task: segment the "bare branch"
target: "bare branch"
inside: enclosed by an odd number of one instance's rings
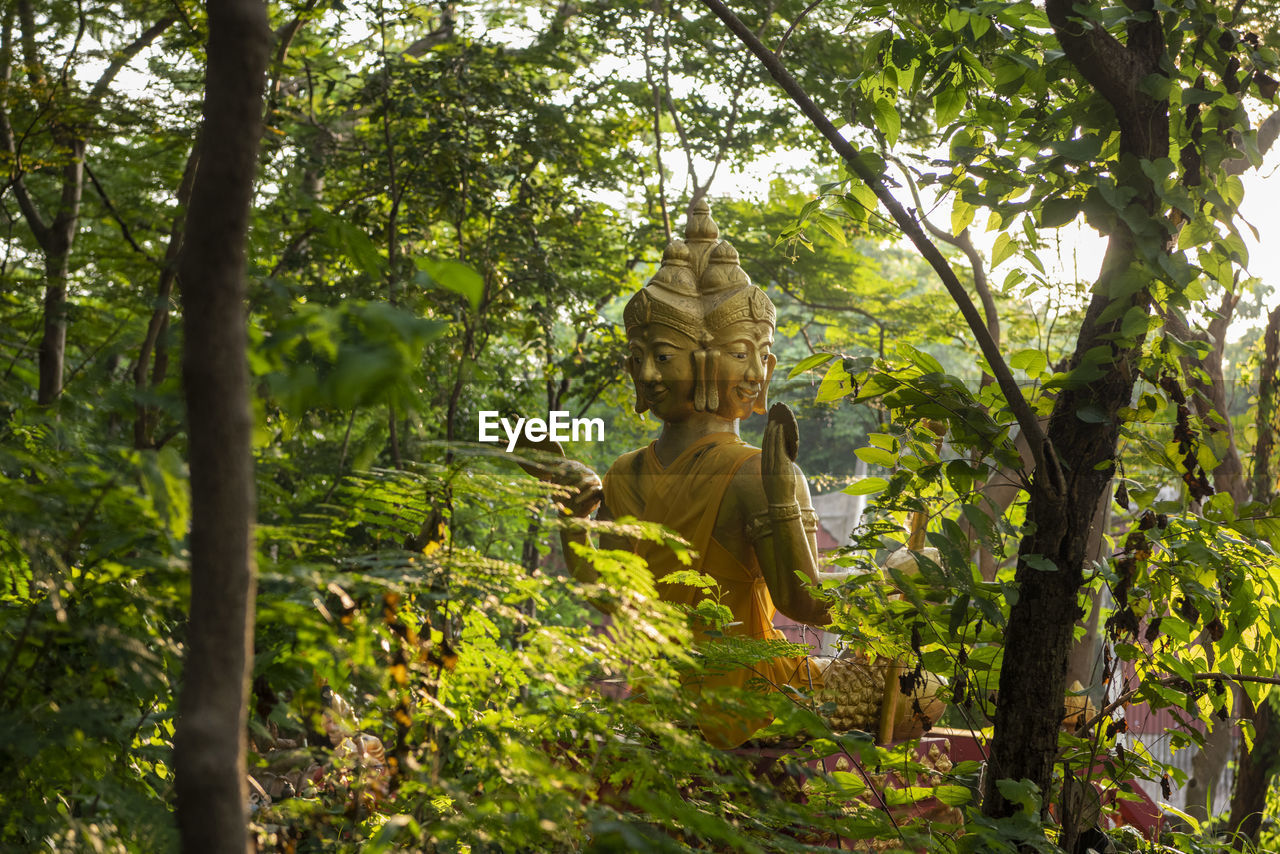
[[[792,22],[784,33],[774,51],[775,56],[780,57],[788,39],[797,27],[809,13],[822,3],[824,0],[813,0]]]
[[[909,172],[901,162],[896,161],[903,172],[906,183],[915,202],[917,216],[927,231],[936,238],[961,250],[969,261],[973,276],[974,286],[983,306],[983,310],[991,337],[998,346],[1000,342],[1001,334],[999,318],[993,294],[990,289],[985,267],[985,261],[973,243],[970,231],[967,227],[958,235],[953,235],[948,231],[933,224],[923,212],[923,208],[916,184]]]
[[[121,231],[122,235],[132,248],[136,252],[144,257],[153,264],[159,264],[158,260],[139,245],[133,236],[130,229],[121,216],[93,172],[86,163],[84,169],[91,183],[108,213],[117,223]]]
[[[91,102],[97,102],[103,97],[119,72],[140,52],[149,45],[179,19],[175,12],[168,12],[133,41],[115,53],[111,61],[95,83],[90,93]]]

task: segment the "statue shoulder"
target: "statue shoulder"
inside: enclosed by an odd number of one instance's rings
[[[643,455],[647,449],[643,447],[622,454],[611,464],[605,476],[629,475],[637,472],[642,460]]]

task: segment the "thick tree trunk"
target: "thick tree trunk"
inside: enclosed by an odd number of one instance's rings
[[[1137,268],[1138,238],[1125,223],[1117,220],[1111,231],[1100,277],[1079,333],[1070,366],[1075,369],[1095,347],[1110,349],[1103,377],[1059,392],[1050,420],[1048,439],[1063,470],[1063,483],[1056,488],[1047,472],[1037,471],[1031,485],[1024,539],[1019,549],[1016,602],[1012,602],[982,809],[990,817],[1008,816],[1019,808],[998,789],[999,779],[1030,780],[1046,796],[1051,789],[1074,624],[1084,613],[1078,599],[1096,510],[1112,479],[1119,432],[1118,409],[1129,405],[1137,375],[1136,360],[1143,341],[1121,337],[1121,320],[1130,306],[1149,310],[1147,289],[1125,288],[1127,276],[1151,274]],[[1146,13],[1148,20],[1131,24],[1123,44],[1101,27],[1080,28],[1074,0],[1046,0],[1046,11],[1062,49],[1086,81],[1112,106],[1120,133],[1121,166],[1116,175],[1136,191],[1134,200],[1153,216],[1156,211],[1155,193],[1133,166],[1133,160],[1154,160],[1167,155],[1169,130],[1168,103],[1143,93],[1142,81],[1159,70],[1165,51],[1161,18],[1152,3],[1135,0],[1131,8]],[[1056,569],[1046,572],[1026,562],[1031,555],[1048,559]],[[1159,239],[1155,222],[1145,240]]]
[[[1006,653],[1000,677],[994,737],[990,749],[984,807],[986,815],[1005,816],[1017,808],[999,792],[998,779],[1031,780],[1046,794],[1052,782],[1074,624],[1085,615],[1078,598],[1097,508],[1110,483],[1118,433],[1117,409],[1130,403],[1135,374],[1136,345],[1117,351],[1112,343],[1112,364],[1106,376],[1083,387],[1065,389],[1058,395],[1047,434],[1063,467],[1065,493],[1055,494],[1038,472],[1032,483],[1026,526],[1029,532],[1021,544],[1017,572],[1017,599],[1012,605],[1006,636]],[[1124,232],[1111,237],[1100,285],[1081,329],[1072,368],[1094,347],[1107,345],[1119,330],[1120,319],[1099,324],[1098,317],[1109,306],[1111,286],[1133,262],[1132,239]],[[1038,555],[1051,561],[1056,571],[1045,571],[1026,563],[1026,557]],[[1087,407],[1105,420],[1083,421],[1077,413]]]
[[[211,0],[208,6],[209,42],[201,149],[179,265],[179,283],[186,328],[182,373],[187,407],[192,498],[191,564],[192,586],[190,618],[175,750],[178,821],[183,852],[245,852],[249,847],[246,824],[246,731],[255,584],[253,528],[254,496],[245,308],[247,231],[262,123],[263,95],[271,39],[263,0]]]

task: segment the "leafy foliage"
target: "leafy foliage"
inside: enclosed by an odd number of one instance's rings
[[[1062,850],[1062,793],[1086,776],[1107,791],[1173,774],[1128,741],[1112,713],[1059,736],[1055,781],[1000,780],[996,790],[1017,809],[1001,821],[980,816],[981,774],[974,762],[940,770],[910,744],[877,748],[865,734],[832,732],[809,696],[754,692],[716,698],[726,713],[775,718],[754,754],[713,751],[690,725],[708,710],[689,688],[701,675],[795,651],[783,644],[722,641],[691,648],[684,615],[663,604],[634,555],[588,550],[599,584],[567,581],[549,542],[561,524],[545,491],[470,441],[477,411],[599,413],[610,441],[568,450],[598,468],[653,433],[631,413],[620,371],[619,297],[645,280],[680,206],[732,168],[789,147],[817,147],[707,12],[653,5],[306,4],[273,7],[277,37],[250,265],[261,566],[251,734],[253,774],[318,769],[307,784],[255,812],[253,832],[263,850],[814,850],[840,837],[908,851]],[[1078,425],[1116,424],[1114,518],[1074,604],[1106,598],[1104,704],[1144,701],[1186,722],[1168,737],[1181,746],[1266,696],[1277,666],[1280,589],[1275,495],[1240,501],[1207,489],[1234,446],[1247,460],[1253,410],[1201,411],[1214,346],[1178,331],[1249,287],[1238,208],[1243,186],[1229,165],[1263,156],[1250,113],[1275,100],[1273,10],[1199,3],[1161,12],[1169,62],[1143,85],[1168,102],[1169,156],[1139,160],[1126,154],[1109,105],[1079,76],[1033,3],[786,3],[744,10],[752,29],[770,36],[823,107],[848,121],[863,158],[922,191],[920,208],[954,236],[982,229],[1007,360],[1037,416],[1115,368],[1110,349],[1067,363],[1089,289],[1048,269],[1041,255],[1071,223],[1134,235],[1139,265],[1109,283],[1124,300],[1148,289],[1156,308],[1115,302],[1116,345],[1137,347],[1133,396],[1117,411],[1081,404]],[[1,848],[153,851],[173,848],[171,741],[186,629],[188,500],[177,364],[184,324],[173,314],[172,256],[181,241],[205,12],[185,1],[177,6],[20,4],[6,14],[0,106],[15,132],[1,204],[8,220],[0,286],[0,730]],[[1029,482],[1014,414],[921,261],[893,244],[869,187],[816,150],[817,187],[778,178],[755,198],[716,200],[746,269],[780,304],[776,395],[801,409],[803,468],[823,486],[871,471],[847,490],[876,497],[840,564],[866,571],[829,590],[844,642],[948,678],[948,725],[986,734],[994,716],[1011,608],[1023,593],[1016,571],[1062,573],[1049,555],[1017,552],[1033,531],[1025,499],[994,502],[992,484]],[[42,210],[56,210],[76,143],[88,168],[67,269],[65,390],[55,404],[36,405],[48,254],[21,205],[18,178]],[[98,100],[84,82],[117,54],[120,23],[175,19]],[[912,512],[931,517],[918,576],[880,569]],[[335,693],[353,707],[352,732],[376,736],[388,759],[380,770],[333,741]],[[1214,826],[1189,824],[1156,843],[1113,832],[1118,850],[1218,850]],[[1122,38],[1141,12],[1080,6],[1090,25]],[[1133,187],[1150,187],[1158,213],[1145,210]],[[41,39],[23,41],[24,9]]]

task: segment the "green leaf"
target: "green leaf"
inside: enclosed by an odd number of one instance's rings
[[[1135,338],[1145,334],[1149,329],[1153,317],[1144,306],[1133,306],[1127,310],[1122,322],[1121,335],[1126,338]]]
[[[949,784],[937,786],[933,791],[933,796],[942,803],[949,806],[961,806],[970,802],[972,794],[968,788],[958,785]]]
[[[834,401],[840,399],[854,391],[851,376],[846,372],[842,363],[837,361],[829,368],[820,385],[815,398],[818,403]]]
[[[938,360],[928,353],[903,342],[899,347],[899,351],[906,356],[915,364],[927,373],[934,374],[944,373],[944,368]]]
[[[877,127],[885,137],[890,147],[895,146],[901,127],[901,119],[893,103],[887,98],[882,97],[875,100],[873,107],[873,116]]]
[[[1040,377],[1048,368],[1048,357],[1039,349],[1030,348],[1021,350],[1013,354],[1009,360],[1010,367],[1017,370],[1024,370],[1031,378]]]
[[[965,92],[957,86],[945,85],[934,95],[935,117],[938,126],[944,127],[954,121],[958,117],[965,107],[967,100]]]
[[[835,358],[835,354],[829,353],[817,353],[809,356],[802,360],[792,369],[788,375],[788,379],[794,378],[803,373],[819,366]]]
[[[1039,217],[1039,225],[1044,228],[1057,228],[1072,222],[1078,215],[1081,209],[1081,199],[1067,197],[1046,200],[1041,207]]]
[[[1202,245],[1217,237],[1217,231],[1211,218],[1202,213],[1181,229],[1178,238],[1177,246],[1180,251]]]
[[[843,228],[827,214],[823,214],[816,219],[818,226],[829,236],[841,246],[847,245],[847,238]]]
[[[1039,554],[1032,554],[1030,555],[1020,555],[1019,560],[1023,563],[1032,568],[1044,572],[1057,572],[1059,567],[1050,560]]]
[[[1200,821],[1182,810],[1162,801],[1160,805],[1162,810],[1166,811],[1178,817],[1187,823],[1194,834],[1199,835],[1201,832],[1201,825]]]
[[[974,206],[955,195],[952,199],[951,216],[951,230],[953,235],[960,235],[973,221],[976,211]]]
[[[1101,143],[1096,135],[1090,134],[1077,139],[1057,141],[1050,143],[1050,147],[1057,153],[1071,160],[1079,162],[1089,162],[1095,160],[1101,152]]]
[[[887,488],[889,484],[887,479],[879,477],[863,477],[843,489],[842,492],[851,495],[868,495],[880,492]]]
[[[478,310],[483,296],[484,286],[483,278],[471,267],[459,261],[418,258],[414,261],[418,268],[429,277],[431,283],[464,296],[468,301],[473,311]]]
[[[998,266],[1014,254],[1017,248],[1015,243],[1007,232],[1003,232],[997,236],[994,243],[992,253],[991,268],[993,269]]]
[[[891,468],[895,466],[897,462],[897,455],[884,449],[872,447],[863,447],[855,450],[856,456],[869,464],[881,466],[887,468]]]
[[[1211,91],[1195,88],[1189,88],[1182,91],[1181,96],[1181,100],[1183,107],[1197,104],[1210,103],[1217,100],[1222,97],[1224,93]]]
[[[1026,779],[1017,781],[1010,779],[1000,779],[995,782],[1000,793],[1006,800],[1017,805],[1025,812],[1030,815],[1034,815],[1039,812],[1041,800],[1039,790],[1035,783]]]
[[[1077,418],[1085,423],[1104,424],[1108,422],[1109,418],[1107,412],[1100,406],[1096,404],[1087,404],[1078,408],[1076,412]]]

